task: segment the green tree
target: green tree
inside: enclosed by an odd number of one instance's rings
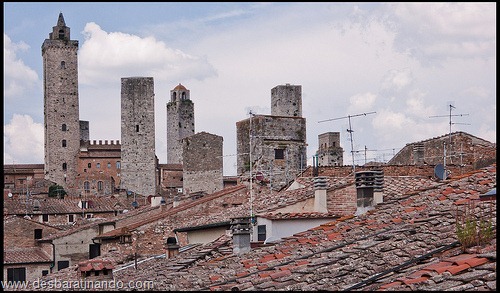
[[[49,187],[49,191],[48,196],[51,197],[59,197],[64,198],[64,197],[67,193],[62,186],[56,184]]]

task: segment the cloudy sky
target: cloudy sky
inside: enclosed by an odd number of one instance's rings
[[[352,164],[351,150],[355,151],[355,164],[371,161],[385,162],[408,143],[448,134],[450,130],[450,104],[454,106],[452,113],[452,131],[462,131],[496,143],[496,3],[249,3],[133,3],[19,3],[4,3],[4,164],[43,163],[43,81],[41,46],[56,24],[60,11],[71,30],[71,40],[79,40],[79,88],[80,120],[90,121],[90,140],[120,140],[120,94],[122,77],[145,76],[154,78],[156,153],[161,163],[166,163],[166,104],[170,98],[170,90],[180,83],[189,89],[195,110],[195,133],[203,131],[222,136],[224,140],[224,175],[236,175],[236,122],[249,118],[249,110],[259,114],[271,114],[271,88],[288,83],[302,86],[303,116],[307,122],[308,157],[310,161],[318,147],[318,135],[327,132],[340,132],[345,164]],[[352,150],[349,132],[349,119],[353,132]]]

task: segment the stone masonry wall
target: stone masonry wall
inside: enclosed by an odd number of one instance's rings
[[[277,116],[302,117],[302,89],[300,85],[293,85],[287,84],[285,85],[279,85],[271,89],[271,116]]]
[[[202,132],[183,139],[183,186],[185,194],[201,191],[205,192],[209,194],[223,189],[223,162],[222,158],[223,150],[223,137],[203,132]]]

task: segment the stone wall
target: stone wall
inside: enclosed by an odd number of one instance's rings
[[[271,89],[271,115],[275,116],[302,117],[302,89],[300,85],[293,85],[287,84],[285,85],[279,85]]]
[[[197,192],[201,191],[210,194],[223,189],[223,137],[204,132],[202,132],[183,139],[183,188],[185,194]]]
[[[250,119],[252,120],[252,147],[251,151],[252,161],[252,170],[253,176],[259,172],[264,175],[264,180],[272,184],[274,189],[278,189],[285,185],[285,183],[295,179],[298,174],[307,167],[306,142],[306,122],[304,118],[262,115],[257,116],[237,122],[237,173],[248,176],[250,168],[250,143],[249,139]]]

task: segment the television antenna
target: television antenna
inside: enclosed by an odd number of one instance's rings
[[[452,127],[453,124],[456,124],[471,125],[467,123],[453,123],[452,120],[452,116],[467,116],[470,114],[452,114],[452,110],[456,108],[453,104],[453,102],[448,102],[447,105],[448,108],[449,106],[449,114],[447,115],[441,115],[433,116],[429,116],[429,118],[448,117],[449,117],[449,143],[451,146],[452,141],[451,137]]]
[[[352,130],[351,123],[351,117],[364,116],[371,114],[375,114],[377,112],[367,112],[369,113],[364,113],[352,115],[347,115],[349,116],[335,118],[324,120],[318,121],[318,123],[343,119],[348,118],[349,122],[349,129],[347,129],[347,133],[348,131],[350,135],[351,146],[351,150],[352,162],[353,174],[355,171],[354,152],[353,141],[352,134],[354,131]]]

